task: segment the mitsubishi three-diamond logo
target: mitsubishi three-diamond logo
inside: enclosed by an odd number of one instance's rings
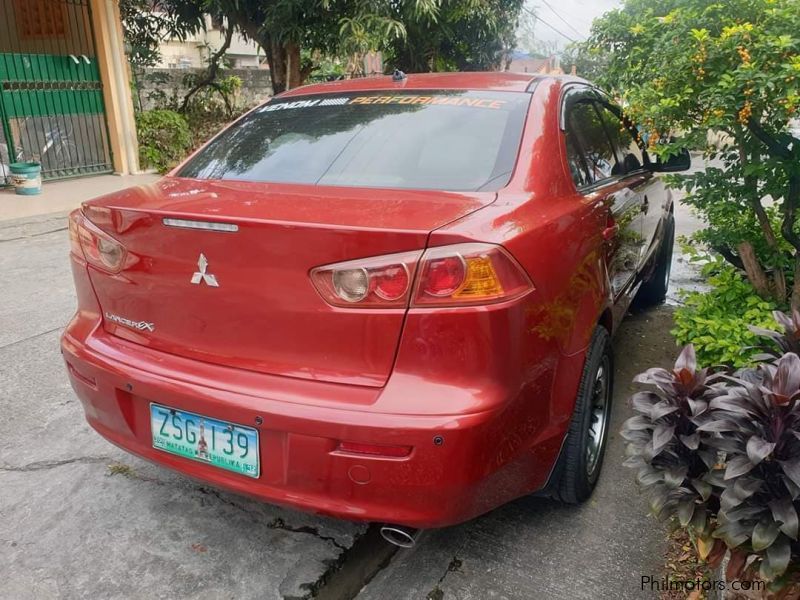
[[[201,282],[205,282],[209,287],[220,287],[215,275],[207,272],[208,261],[203,253],[201,253],[197,263],[199,271],[195,272],[192,277],[191,283],[199,285]]]

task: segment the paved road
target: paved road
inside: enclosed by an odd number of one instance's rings
[[[214,490],[130,456],[101,439],[85,423],[80,405],[70,389],[58,349],[58,336],[75,308],[68,264],[68,245],[64,217],[39,217],[29,221],[0,223],[0,365],[0,557],[0,597],[15,600],[57,598],[305,598],[365,527],[344,522],[319,518],[262,504]]]
[[[74,309],[64,216],[51,216],[0,223],[0,438],[0,599],[53,598],[303,598],[328,585],[328,576],[340,568],[365,581],[375,572],[349,564],[364,554],[364,526],[315,517],[259,503],[210,488],[127,455],[101,439],[84,422],[80,405],[69,386],[58,351],[58,335]],[[401,551],[361,590],[360,599],[531,598],[640,598],[639,577],[659,574],[665,534],[650,518],[630,474],[620,466],[622,451],[617,429],[629,411],[624,402],[632,375],[649,365],[670,363],[676,352],[668,332],[672,310],[667,306],[631,317],[617,337],[617,393],[611,443],[598,489],[589,504],[569,509],[541,499],[523,499],[463,526],[423,533],[415,550]],[[678,232],[694,226],[682,211]]]

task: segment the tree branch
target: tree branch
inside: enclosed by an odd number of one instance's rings
[[[745,175],[743,179],[744,191],[755,214],[760,227],[765,237],[767,244],[774,256],[778,258],[781,253],[777,237],[762,202],[758,187],[759,179],[756,175]],[[785,302],[787,295],[786,277],[781,267],[772,270],[774,296],[780,303]],[[749,164],[758,165],[761,161],[761,154],[757,151],[749,156],[742,142],[739,140],[739,157],[741,165],[745,167]],[[752,269],[746,269],[749,278]]]
[[[789,183],[782,207],[784,215],[781,228],[781,232],[784,238],[794,247],[796,251],[800,252],[800,238],[795,231],[795,225],[797,213],[798,203],[800,203],[800,178],[796,175],[789,175]]]
[[[713,246],[712,250],[716,252],[721,256],[730,264],[737,268],[737,269],[744,270],[744,264],[739,256],[736,254],[729,248],[725,246]]]
[[[228,23],[223,44],[212,56],[209,60],[209,66],[204,77],[197,82],[184,97],[180,110],[185,113],[191,98],[204,87],[211,86],[218,90],[222,95],[227,108],[230,109],[229,102],[225,95],[215,83],[220,65],[220,61],[224,56],[231,44],[234,28],[232,24]]]
[[[767,277],[755,254],[752,244],[748,242],[741,242],[738,247],[738,253],[741,258],[748,278],[758,295],[765,299],[769,299],[772,295],[772,291]]]
[[[765,130],[759,121],[752,117],[747,120],[747,128],[754,136],[767,146],[768,151],[772,156],[786,160],[793,158],[792,153],[789,148],[779,143],[770,133]]]

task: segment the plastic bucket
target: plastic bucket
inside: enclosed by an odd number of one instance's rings
[[[41,193],[42,186],[41,173],[41,165],[36,162],[22,162],[9,164],[10,172],[10,178],[15,188],[16,195],[36,195]]]

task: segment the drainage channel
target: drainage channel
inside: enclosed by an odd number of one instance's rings
[[[336,565],[322,578],[312,596],[316,600],[353,600],[365,586],[382,570],[388,566],[396,553],[401,550],[398,546],[387,542],[381,535],[381,525],[374,524],[369,526],[365,534],[360,537],[348,550],[344,551]]]

